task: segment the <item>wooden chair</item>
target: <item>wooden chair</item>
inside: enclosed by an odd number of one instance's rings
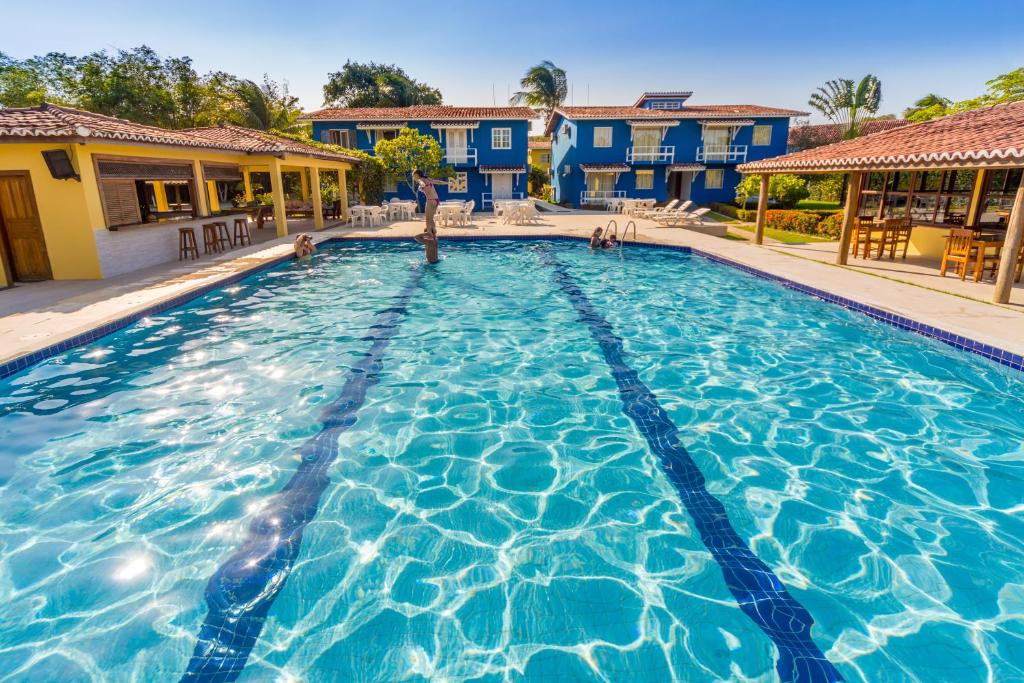
[[[220,253],[221,250],[218,235],[218,226],[214,223],[203,224],[204,254]]]
[[[905,261],[912,229],[912,225],[909,219],[901,218],[895,219],[886,219],[882,240],[879,246],[879,257],[881,257],[888,248],[889,254],[889,259],[894,261],[897,248],[902,247],[902,253],[901,258]]]
[[[854,222],[854,227],[851,242],[851,249],[850,254],[856,258],[861,250],[861,245],[864,245],[862,258],[868,259],[870,255],[871,240],[872,230],[875,224],[875,219],[872,217],[860,216]]]
[[[974,243],[974,230],[959,228],[951,230],[947,239],[940,267],[940,275],[945,277],[949,262],[957,264],[957,272],[961,280],[965,280],[969,263],[973,263],[976,258]]]
[[[194,227],[181,227],[179,230],[179,261],[184,260],[187,256],[193,260],[197,260],[199,256]],[[1018,281],[1019,279],[1019,271],[1018,273]]]
[[[234,229],[233,244],[236,246],[240,246],[251,245],[251,235],[248,228],[248,218],[236,218],[234,221]]]

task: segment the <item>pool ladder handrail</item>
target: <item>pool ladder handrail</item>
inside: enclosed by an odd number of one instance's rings
[[[614,219],[610,219],[608,223],[605,228],[602,232],[601,239],[606,239],[613,224],[615,228],[615,234],[617,238],[617,230],[618,228],[617,223]]]
[[[634,237],[634,241],[637,241],[637,227],[635,221],[630,220],[625,226],[622,238],[620,245],[624,244],[629,232],[630,226],[632,226],[633,230]]]

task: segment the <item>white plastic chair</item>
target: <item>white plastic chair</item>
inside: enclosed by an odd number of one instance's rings
[[[462,225],[469,225],[472,221],[472,215],[475,208],[475,200],[470,200],[465,204],[459,217],[460,223]]]

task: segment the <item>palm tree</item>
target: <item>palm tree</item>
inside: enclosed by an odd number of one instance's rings
[[[811,95],[808,104],[821,112],[824,116],[835,123],[845,127],[844,139],[856,138],[860,133],[860,125],[868,115],[877,113],[882,97],[880,81],[875,76],[868,74],[857,83],[849,79],[835,79],[827,82]]]
[[[914,121],[921,121],[933,119],[948,114],[950,108],[953,104],[951,100],[934,93],[930,93],[914,102],[912,106],[904,110],[903,118]]]
[[[233,89],[234,102],[232,118],[240,125],[259,130],[273,130],[288,131],[296,127],[296,120],[300,112],[297,98],[289,94],[286,86],[282,88],[276,83],[265,77],[262,85],[249,80],[241,80]]]
[[[543,112],[545,116],[550,116],[554,109],[562,104],[568,95],[568,85],[565,71],[555,66],[551,61],[545,60],[529,69],[519,83],[524,90],[514,93],[510,100],[510,104],[515,105],[525,104]]]

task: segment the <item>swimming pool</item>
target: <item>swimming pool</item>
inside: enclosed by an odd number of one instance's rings
[[[349,241],[326,248],[308,265],[290,261],[0,381],[0,599],[0,676],[6,680],[697,681],[720,679],[910,681],[1024,680],[1024,530],[1021,499],[1024,410],[1019,373],[697,256],[637,246],[595,255],[576,242],[445,242],[441,264],[425,268],[417,244]]]

